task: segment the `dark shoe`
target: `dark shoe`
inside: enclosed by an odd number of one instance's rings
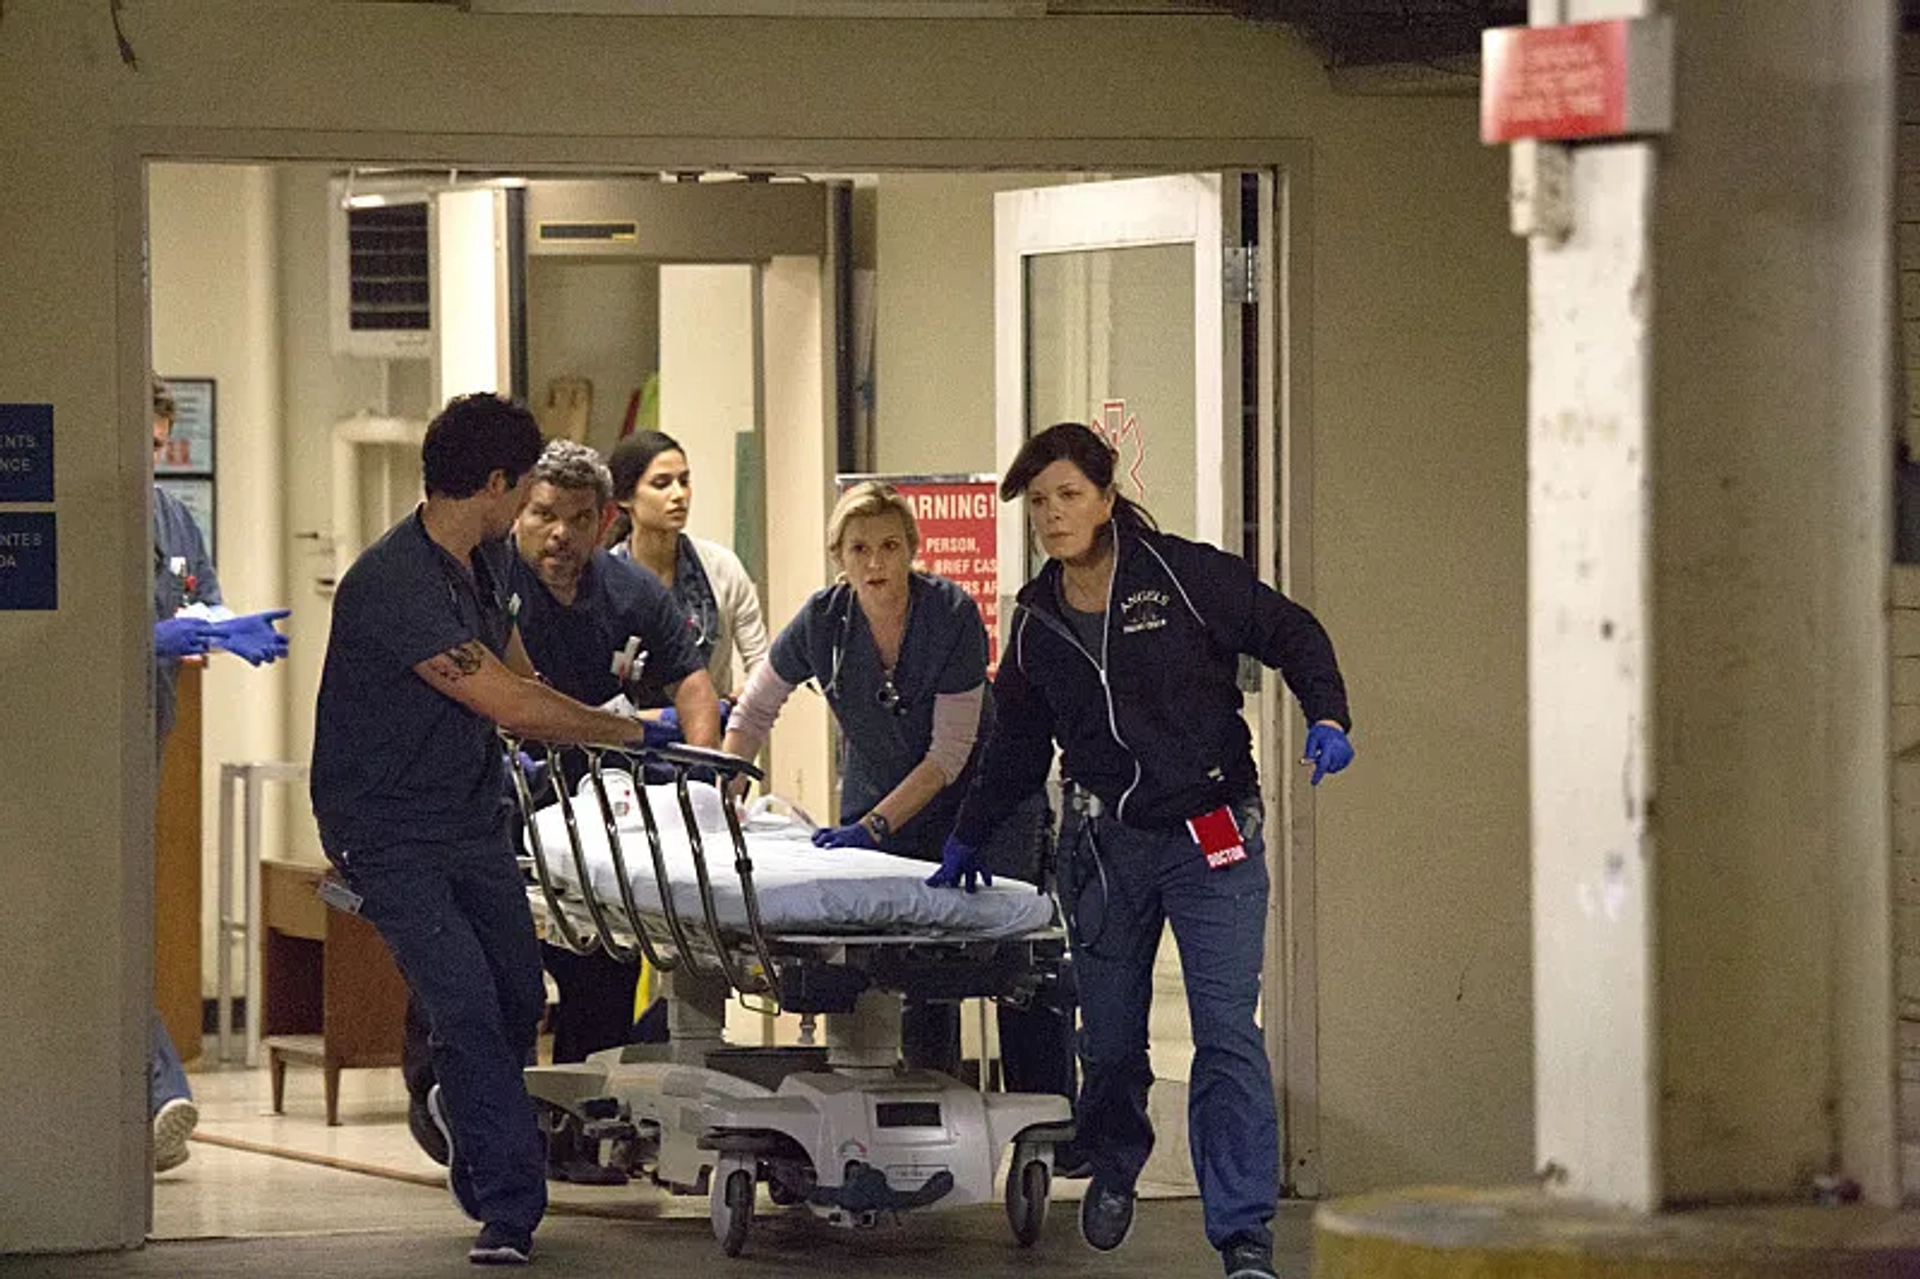
[[[1090,1162],[1076,1142],[1070,1141],[1055,1146],[1053,1156],[1054,1162],[1053,1175],[1054,1179],[1084,1179],[1091,1176]]]
[[[1104,1252],[1115,1250],[1127,1241],[1134,1223],[1135,1197],[1133,1193],[1108,1190],[1096,1179],[1089,1186],[1081,1202],[1080,1215],[1080,1228],[1083,1239],[1092,1249]]]
[[[441,1086],[436,1083],[428,1094],[427,1103],[430,1116],[446,1144],[448,1159],[448,1186],[457,1207],[471,1220],[481,1221],[480,1211],[470,1169],[465,1162],[458,1157],[450,1127],[445,1117]]]
[[[1256,1241],[1241,1240],[1230,1242],[1221,1252],[1226,1279],[1277,1279],[1270,1245]]]
[[[479,1265],[523,1265],[530,1261],[532,1249],[532,1236],[530,1232],[499,1223],[487,1223],[480,1231],[469,1251],[469,1262]]]
[[[408,1125],[410,1133],[422,1150],[435,1162],[446,1167],[449,1161],[447,1140],[432,1115],[426,1097],[410,1097],[408,1111]]]

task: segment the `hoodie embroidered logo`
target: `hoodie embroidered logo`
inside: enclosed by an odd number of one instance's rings
[[[1125,597],[1120,606],[1122,634],[1129,634],[1156,630],[1167,626],[1167,612],[1171,599],[1167,593],[1151,589],[1141,589]]]

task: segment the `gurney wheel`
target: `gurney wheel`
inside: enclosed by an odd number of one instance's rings
[[[1008,1171],[1005,1190],[1005,1206],[1014,1237],[1021,1247],[1030,1247],[1039,1239],[1046,1217],[1050,1193],[1050,1169],[1043,1159],[1026,1157],[1025,1149],[1019,1149]]]
[[[737,1256],[743,1251],[753,1217],[756,1186],[755,1170],[751,1162],[743,1167],[729,1159],[716,1168],[710,1202],[710,1213],[714,1232],[726,1256]]]

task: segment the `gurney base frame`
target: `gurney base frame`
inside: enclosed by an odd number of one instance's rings
[[[545,1109],[548,1126],[576,1125],[600,1151],[600,1162],[683,1195],[708,1194],[714,1233],[728,1256],[741,1252],[751,1227],[758,1184],[765,1182],[775,1206],[800,1208],[836,1227],[862,1230],[896,1222],[908,1211],[1002,1201],[1016,1239],[1025,1247],[1037,1239],[1050,1195],[1055,1145],[1072,1136],[1070,1104],[1059,1096],[981,1093],[939,1073],[911,1070],[795,1070],[771,1088],[730,1071],[667,1061],[648,1061],[645,1047],[600,1052],[584,1063],[528,1069],[527,1089]],[[1003,1183],[994,1180],[1001,1153],[1012,1148]]]

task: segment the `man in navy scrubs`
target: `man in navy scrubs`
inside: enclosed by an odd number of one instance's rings
[[[653,575],[600,549],[601,536],[614,517],[611,476],[595,450],[569,440],[549,442],[531,472],[526,502],[514,524],[508,581],[511,597],[519,601],[518,627],[532,665],[551,686],[581,702],[597,706],[623,695],[638,708],[672,704],[685,741],[697,746],[718,747],[720,714],[712,682],[677,601]],[[588,1054],[629,1041],[639,965],[622,963],[597,950],[586,956],[543,942],[541,956],[561,995],[553,1019],[555,1063],[584,1060]],[[429,1024],[417,999],[409,1000],[405,1067],[415,1134],[431,1156],[444,1161],[436,1129],[418,1119],[435,1078],[427,1043]],[[552,1134],[548,1173],[562,1180],[615,1185],[626,1178],[585,1158],[567,1133]],[[585,761],[569,751],[563,761],[568,784],[578,784]]]
[[[521,1074],[536,1037],[544,1000],[538,945],[508,826],[497,727],[545,741],[621,745],[643,736],[638,719],[582,705],[538,681],[516,630],[506,541],[542,446],[538,424],[524,408],[489,393],[455,397],[430,424],[422,447],[425,502],[358,557],[338,586],[316,714],[310,791],[324,849],[387,944],[433,1026],[436,1115],[450,1138],[449,1184],[461,1208],[483,1225],[468,1257],[478,1263],[525,1263],[546,1204],[544,1150]]]

